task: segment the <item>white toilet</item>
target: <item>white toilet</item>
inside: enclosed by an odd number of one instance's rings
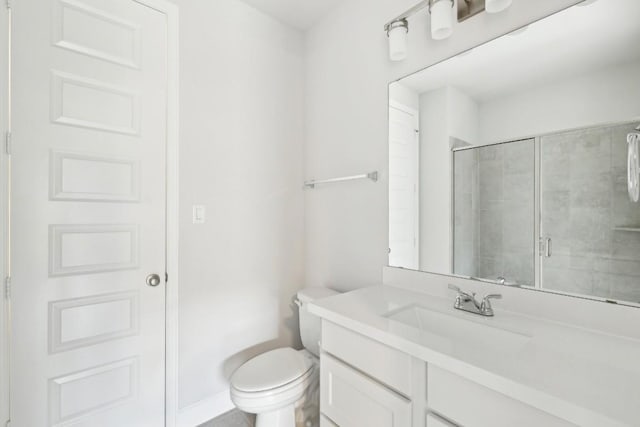
[[[231,377],[231,399],[237,408],[245,412],[257,414],[256,427],[295,427],[295,404],[301,400],[310,384],[317,384],[321,320],[307,311],[306,303],[338,293],[328,288],[306,288],[297,293],[297,303],[299,307],[299,322],[301,339],[305,349],[299,351],[289,347],[276,349],[257,356],[240,366]]]

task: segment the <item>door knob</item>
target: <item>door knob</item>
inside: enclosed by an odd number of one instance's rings
[[[146,277],[146,283],[148,286],[155,287],[159,285],[161,281],[160,276],[157,274],[151,274]]]

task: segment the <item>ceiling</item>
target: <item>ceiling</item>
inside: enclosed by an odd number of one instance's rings
[[[542,85],[611,66],[638,61],[640,57],[640,0],[600,0],[593,2],[585,2],[586,6],[576,6],[530,25],[527,29],[520,30],[409,76],[400,83],[418,93],[422,93],[445,86],[455,86],[479,102],[485,102],[517,91]]]
[[[271,16],[278,20],[301,30],[306,30],[310,28],[323,17],[333,8],[344,2],[346,0],[242,0],[242,1]]]

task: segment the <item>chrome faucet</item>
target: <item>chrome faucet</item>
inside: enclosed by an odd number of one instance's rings
[[[448,287],[457,292],[456,298],[454,304],[454,308],[460,310],[488,317],[495,315],[490,301],[492,299],[502,299],[502,294],[489,294],[483,297],[480,303],[476,298],[476,294],[472,293],[470,294],[461,290],[459,287],[449,284]]]

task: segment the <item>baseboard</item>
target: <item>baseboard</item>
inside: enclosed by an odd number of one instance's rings
[[[234,405],[231,400],[229,391],[226,390],[217,394],[201,400],[180,410],[177,415],[176,427],[195,427],[220,415],[233,409]]]

